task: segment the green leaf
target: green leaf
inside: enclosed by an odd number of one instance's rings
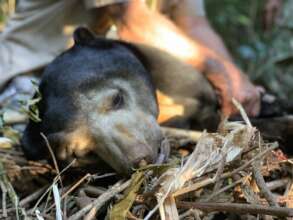
[[[126,195],[123,199],[113,206],[112,210],[110,212],[109,219],[112,220],[125,220],[128,212],[132,206],[134,202],[137,195],[137,193],[141,186],[144,180],[144,172],[136,172],[131,176],[132,182],[128,189],[125,191],[125,195]]]
[[[171,162],[173,163],[163,164],[158,165],[156,164],[150,164],[144,167],[140,168],[135,171],[137,171],[141,172],[142,171],[153,171],[154,176],[160,176],[165,172],[172,167],[176,167],[180,162],[180,160],[175,159]]]
[[[31,120],[35,122],[41,122],[41,120],[39,116],[39,110],[37,104],[41,101],[42,97],[42,96],[38,88],[38,86],[37,82],[32,81],[33,87],[34,85],[35,94],[33,98],[29,100],[25,101],[21,100],[19,101],[20,105],[22,105],[20,109],[22,112],[26,113]]]

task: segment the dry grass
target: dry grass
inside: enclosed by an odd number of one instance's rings
[[[83,172],[73,169],[74,161],[62,170],[58,171],[58,166],[51,167],[45,162],[30,162],[24,158],[20,149],[16,147],[0,149],[0,157],[3,164],[0,183],[2,194],[1,216],[6,219],[20,219],[24,216],[29,216],[41,219],[61,219],[67,217],[71,220],[82,219],[95,219],[98,214],[99,219],[106,215],[113,219],[197,219],[208,217],[212,219],[220,212],[240,214],[243,219],[256,218],[257,214],[284,217],[293,216],[293,210],[285,207],[292,207],[293,202],[292,193],[292,170],[293,163],[277,150],[278,145],[274,143],[268,143],[262,140],[261,135],[247,120],[246,124],[234,122],[223,122],[219,129],[218,133],[204,133],[198,140],[194,135],[199,133],[170,129],[163,129],[173,150],[168,164],[156,166],[152,165],[136,171],[130,179],[126,180],[121,179],[111,173],[100,174]]]

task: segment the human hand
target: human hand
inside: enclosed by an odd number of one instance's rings
[[[247,115],[254,117],[258,115],[260,111],[261,93],[264,92],[264,89],[256,86],[251,83],[246,75],[239,70],[235,65],[230,62],[226,61],[221,62],[213,60],[209,60],[207,64],[206,75],[207,77],[218,93],[222,112],[226,116],[231,116],[236,115],[239,113],[238,111],[232,102],[233,98],[240,102],[246,111]]]
[[[243,106],[248,116],[255,117],[259,115],[261,108],[261,93],[264,93],[264,89],[262,87],[253,85],[246,76],[243,76],[243,77],[238,84],[233,86],[238,86],[238,88],[233,90],[232,97],[234,98]],[[228,98],[226,100],[224,97],[224,104],[222,109],[223,113],[227,115],[229,114],[233,115],[238,114],[238,108],[237,110],[232,102],[231,103],[232,100]]]
[[[223,113],[226,115],[236,115],[238,112],[232,102],[232,98],[234,98],[242,104],[250,116],[255,116],[259,113],[260,107],[260,92],[234,64],[226,58],[216,53],[216,52],[197,42],[192,40],[188,37],[170,21],[158,13],[150,11],[141,1],[130,1],[130,5],[129,3],[123,17],[117,21],[118,33],[121,39],[132,42],[145,44],[153,46],[165,51],[171,54],[177,58],[191,65],[199,71],[204,73],[212,84],[220,94],[220,99]]]

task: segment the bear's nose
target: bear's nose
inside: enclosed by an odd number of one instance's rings
[[[133,147],[127,149],[126,155],[129,163],[132,168],[136,169],[149,164],[154,163],[156,158],[157,158],[157,152],[158,154],[156,147],[153,147],[147,144],[146,144],[137,143],[133,145]]]
[[[132,162],[133,168],[137,169],[147,166],[149,164],[153,163],[153,158],[150,156],[145,156],[147,157],[139,158],[137,159]]]

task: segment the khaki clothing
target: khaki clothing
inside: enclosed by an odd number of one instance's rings
[[[54,58],[66,49],[72,40],[72,33],[77,26],[89,26],[94,23],[97,17],[92,8],[103,7],[112,4],[125,2],[128,0],[19,0],[15,13],[8,22],[4,30],[0,35],[0,88],[9,80],[15,76],[24,73],[43,67],[53,60]],[[168,4],[172,3],[183,4],[190,10],[198,11],[198,15],[204,15],[203,0],[163,0]]]
[[[172,7],[176,7],[176,5],[181,4],[185,12],[190,15],[191,14],[198,16],[203,16],[207,15],[205,13],[204,0],[156,0],[159,2],[159,6],[158,6],[161,11],[167,14],[168,14],[169,11],[172,11]]]
[[[84,0],[85,5],[87,9],[94,8],[102,7],[113,4],[118,3],[122,3],[127,1],[129,0]]]
[[[4,30],[0,35],[0,88],[13,77],[19,74],[27,72],[43,67],[53,60],[56,56],[65,50],[72,37],[72,33],[75,27],[83,25],[89,25],[96,17],[90,9],[90,8],[100,4],[101,6],[126,1],[124,0],[86,0],[82,2],[81,0],[20,0],[15,13],[9,20]]]

